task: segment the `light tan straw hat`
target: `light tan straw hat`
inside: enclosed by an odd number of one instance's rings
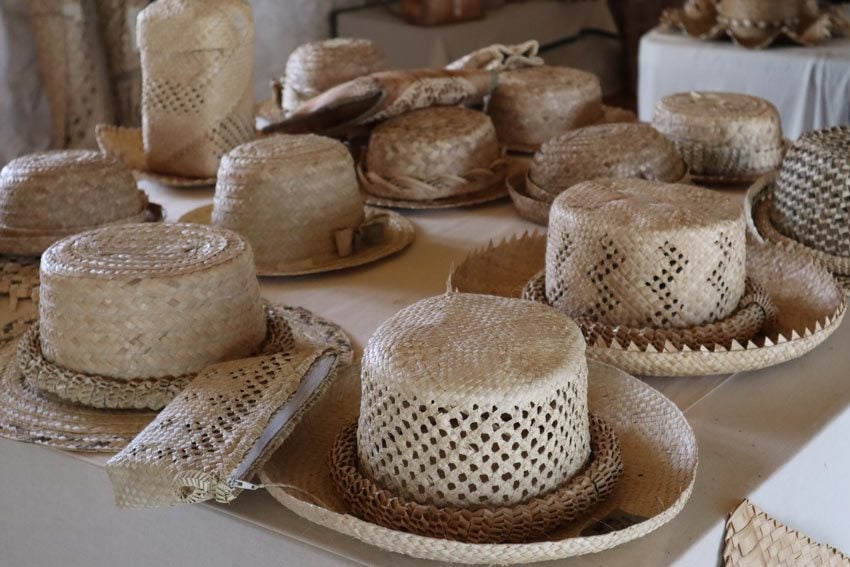
[[[438,107],[418,110],[390,119],[374,129],[358,170],[358,175],[368,203],[373,204],[372,197],[402,208],[408,203],[420,205],[450,200],[456,205],[463,205],[467,201],[481,202],[482,197],[498,198],[506,194],[504,180],[508,165],[499,147],[492,121],[483,113],[460,107]]]
[[[850,198],[850,127],[837,127],[803,134],[790,148],[779,172],[765,176],[751,187],[748,197],[749,217],[759,235],[769,241],[783,243],[795,249],[809,253],[820,261],[841,280],[845,287],[850,290],[850,211],[846,208]]]
[[[666,96],[656,104],[652,125],[670,139],[689,166],[690,174],[695,180],[713,183],[734,183],[751,182],[758,177],[779,167],[785,147],[779,114],[775,106],[766,100],[752,96],[734,93],[688,92]]]
[[[508,186],[517,209],[523,217],[543,225],[548,224],[549,207],[556,196],[580,182],[603,177],[614,178],[633,178],[672,182],[682,182],[687,176],[687,166],[673,145],[650,125],[641,123],[621,123],[589,126],[560,134],[544,143],[535,155],[525,175],[517,174],[510,177]]]
[[[239,232],[251,243],[259,275],[295,275],[328,271],[366,264],[398,252],[410,244],[414,235],[413,225],[398,213],[364,209],[358,186],[353,161],[347,148],[341,142],[315,135],[277,135],[237,147],[224,157],[217,184],[214,205],[193,211],[180,220],[210,223]]]
[[[602,179],[576,185],[553,201],[548,237],[526,235],[474,253],[453,270],[449,286],[459,291],[527,297],[553,306],[578,319],[588,343],[588,356],[639,374],[662,375],[704,375],[760,368],[801,356],[825,340],[840,323],[846,306],[842,290],[828,272],[808,256],[780,246],[761,245],[747,241],[743,211],[726,197],[698,187],[637,180]]]
[[[338,344],[350,351],[347,340],[339,329],[302,311],[261,302],[250,246],[232,231],[196,225],[137,224],[102,228],[70,237],[51,246],[42,257],[40,318],[17,343],[0,352],[0,436],[79,450],[117,450],[151,420],[152,414],[138,410],[163,408],[200,370],[213,363],[254,355],[286,352],[299,343]]]
[[[384,549],[440,561],[508,564],[559,558],[602,550],[647,534],[675,516],[690,496],[697,465],[697,451],[693,433],[679,410],[657,392],[611,367],[585,363],[583,339],[575,323],[556,311],[526,301],[465,294],[449,294],[420,301],[398,313],[379,328],[367,344],[359,375],[356,370],[341,377],[305,417],[260,475],[278,501],[301,516]],[[357,401],[362,382],[359,416]]]

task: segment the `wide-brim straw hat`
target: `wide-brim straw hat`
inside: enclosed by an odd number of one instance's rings
[[[350,255],[344,256],[332,253],[273,266],[257,266],[257,275],[262,276],[295,276],[322,273],[361,266],[380,260],[401,251],[411,244],[415,235],[414,225],[403,216],[394,212],[365,207],[366,221],[386,214],[386,222],[381,239],[373,243],[369,242],[353,249]],[[203,224],[211,224],[213,205],[209,204],[192,210],[180,217],[179,222]]]
[[[781,245],[763,244],[748,239],[746,254],[747,278],[761,286],[776,308],[775,320],[747,341],[730,340],[718,345],[711,341],[690,347],[684,335],[677,340],[644,332],[632,333],[627,329],[589,324],[582,325],[588,345],[588,358],[615,365],[628,372],[643,375],[674,376],[694,376],[737,372],[767,367],[799,357],[815,348],[829,337],[843,320],[846,304],[844,292],[829,272],[810,256]],[[481,293],[510,297],[530,296],[541,301],[541,274],[545,267],[546,235],[523,233],[473,252],[452,270],[449,280],[450,290],[471,293]]]
[[[44,393],[32,385],[20,370],[17,351],[28,347],[26,334],[19,340],[13,340],[0,349],[0,437],[76,451],[91,452],[115,452],[124,447],[156,416],[155,412],[144,410],[120,410],[98,409],[60,400],[55,396]],[[291,339],[282,347],[280,334],[270,333],[262,351],[287,350],[309,347],[318,348],[332,347],[338,350],[344,363],[350,363],[352,356],[350,340],[337,325],[315,315],[306,309],[279,305],[266,305],[267,328],[291,329]],[[33,333],[32,326],[27,334]]]
[[[544,538],[525,543],[495,544],[476,544],[418,535],[377,525],[357,518],[336,491],[327,457],[340,433],[358,418],[360,388],[359,369],[355,368],[341,376],[308,413],[284,444],[260,472],[261,480],[269,485],[268,490],[285,507],[308,520],[388,551],[445,562],[508,564],[557,559],[601,551],[644,536],[672,519],[681,511],[691,494],[698,461],[696,441],[692,430],[680,410],[660,393],[632,377],[610,366],[590,362],[588,410],[602,420],[614,431],[620,446],[624,472],[610,497],[590,512]]]

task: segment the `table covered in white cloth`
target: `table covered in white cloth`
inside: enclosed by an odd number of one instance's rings
[[[814,47],[779,45],[762,50],[749,50],[725,41],[708,42],[697,40],[676,32],[663,32],[656,30],[645,35],[640,44],[638,106],[640,120],[651,120],[654,107],[658,100],[672,93],[695,90],[743,92],[770,100],[779,109],[786,137],[794,139],[804,132],[825,127],[850,124],[850,38],[833,39]]]

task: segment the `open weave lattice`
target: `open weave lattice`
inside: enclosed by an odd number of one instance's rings
[[[682,328],[720,320],[731,314],[744,294],[746,266],[745,222],[742,209],[730,199],[709,190],[692,186],[636,180],[601,179],[576,185],[556,198],[551,208],[546,256],[546,295],[552,305],[573,317],[607,324],[633,327]]]
[[[653,118],[653,126],[669,138],[683,157],[693,175],[732,180],[753,178],[779,167],[784,149],[780,117],[774,105],[761,98],[734,93],[688,92],[666,96],[657,103]]]
[[[69,235],[103,225],[142,222],[146,220],[148,200],[145,193],[139,190],[130,171],[116,159],[103,156],[99,152],[84,150],[67,150],[32,154],[12,160],[0,172],[0,253],[39,255],[51,244]]]
[[[372,335],[363,355],[361,380],[363,389],[357,441],[360,465],[365,473],[387,489],[417,503],[460,507],[516,504],[559,487],[585,465],[590,451],[586,395],[587,381],[584,342],[577,326],[558,312],[530,302],[464,294],[449,294],[420,301],[391,317]]]
[[[254,29],[250,5],[244,0],[158,0],[142,11],[137,22],[143,76],[142,101],[144,147],[151,171],[194,177],[215,176],[222,156],[231,149],[254,138],[253,58],[254,54]]]

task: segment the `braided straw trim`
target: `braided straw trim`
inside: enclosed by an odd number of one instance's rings
[[[343,500],[356,516],[375,524],[424,536],[471,543],[519,543],[539,538],[581,516],[593,508],[613,491],[622,473],[622,460],[616,434],[602,419],[590,415],[591,455],[584,468],[563,485],[548,493],[512,506],[463,508],[455,506],[424,505],[397,495],[383,488],[359,470],[357,455],[357,424],[353,423],[344,429],[335,440],[330,456],[330,476]]]

